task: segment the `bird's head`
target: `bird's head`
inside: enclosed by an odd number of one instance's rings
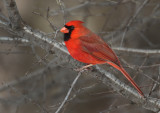
[[[60,31],[63,33],[68,33],[72,31],[76,28],[80,27],[82,23],[85,23],[79,20],[73,20],[68,22],[64,25],[64,26]]]
[[[74,34],[78,34],[76,33],[75,32],[76,32],[80,31],[78,29],[82,27],[82,23],[85,23],[79,20],[73,20],[68,22],[64,25],[63,29],[62,27],[60,31],[63,33],[64,33],[64,41],[66,41],[70,39],[71,37],[72,32],[74,31],[74,32]],[[75,31],[75,29],[76,29],[76,30]]]

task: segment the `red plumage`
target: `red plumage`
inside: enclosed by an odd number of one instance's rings
[[[121,65],[119,60],[115,53],[113,51],[99,36],[95,34],[91,31],[82,25],[83,22],[78,20],[74,20],[67,23],[66,24],[61,30],[64,34],[64,36],[65,44],[71,56],[75,59],[81,62],[89,64],[94,64],[92,65],[98,64],[102,64],[107,63],[109,64],[120,71],[132,84],[143,97],[144,95],[143,93],[137,85],[129,75],[124,69]]]

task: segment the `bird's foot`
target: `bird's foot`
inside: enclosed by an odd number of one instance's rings
[[[78,71],[89,70],[87,68],[91,67],[92,65],[93,67],[93,64],[89,64],[89,65],[84,66],[80,68],[75,69],[73,70]]]

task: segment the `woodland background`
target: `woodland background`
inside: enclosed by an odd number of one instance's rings
[[[21,18],[12,15],[18,15],[18,12],[11,14],[16,8],[12,9],[12,5],[14,6],[14,0],[0,0],[0,113],[54,113],[59,107],[66,96],[69,89],[72,90],[60,112],[65,113],[146,113],[159,112],[160,106],[159,97],[160,99],[160,15],[160,0],[62,0],[15,0]],[[148,100],[141,99],[135,90],[131,88],[131,92],[125,91],[110,83],[108,79],[104,77],[95,69],[79,73],[80,76],[75,84],[71,86],[72,82],[78,74],[74,69],[83,65],[85,65],[74,60],[63,51],[63,35],[58,30],[65,25],[63,24],[71,20],[80,20],[84,21],[84,25],[100,36],[113,48],[127,71],[141,88]],[[132,87],[120,72],[106,64],[99,66],[114,75],[121,81]],[[61,44],[60,49],[54,48],[56,47],[46,41],[49,39],[57,44]],[[35,34],[38,33],[47,38],[42,41],[40,38],[35,41]],[[25,34],[27,30],[23,29],[25,25],[34,33],[29,36]],[[151,105],[150,100],[156,100]],[[13,3],[13,4],[8,5],[7,3]]]

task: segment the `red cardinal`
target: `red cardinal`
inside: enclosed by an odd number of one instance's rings
[[[141,96],[142,95],[144,98],[144,94],[143,93],[137,85],[129,75],[124,69],[120,63],[119,59],[118,58],[111,48],[98,36],[88,29],[82,25],[83,22],[78,20],[74,20],[66,23],[64,27],[60,30],[63,34],[64,32],[64,38],[65,44],[71,56],[75,59],[81,62],[89,64],[89,65],[83,67],[80,69],[83,69],[93,65],[99,64],[103,64],[107,63],[109,64],[120,71],[131,83],[137,90]]]

